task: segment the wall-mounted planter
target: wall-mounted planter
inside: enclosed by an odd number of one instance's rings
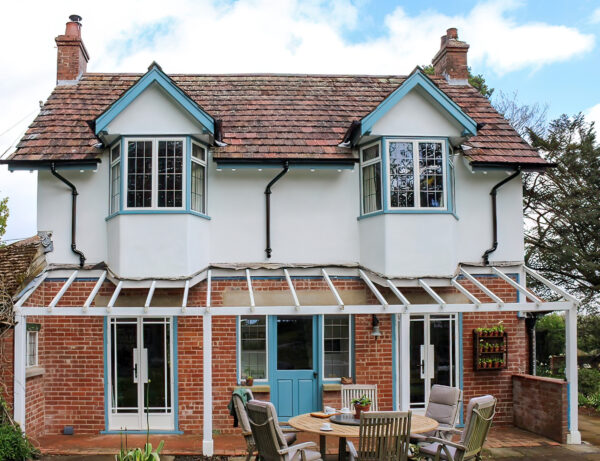
[[[473,361],[474,371],[489,371],[506,369],[508,361],[508,344],[506,332],[500,332],[484,333],[477,330],[473,330],[473,350],[474,354]]]

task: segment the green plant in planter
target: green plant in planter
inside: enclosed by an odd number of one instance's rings
[[[359,398],[351,399],[351,403],[356,406],[357,405],[363,407],[364,407],[368,406],[372,404],[372,400],[364,394]]]

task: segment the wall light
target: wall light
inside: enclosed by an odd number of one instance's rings
[[[376,338],[382,335],[379,325],[380,322],[376,315],[374,314],[373,313],[372,320],[372,331],[371,335]]]

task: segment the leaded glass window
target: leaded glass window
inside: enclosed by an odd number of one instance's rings
[[[27,341],[26,348],[27,358],[27,362],[26,367],[33,367],[38,365],[38,331],[27,331]]]
[[[376,144],[366,148],[361,151],[361,165],[362,187],[362,210],[363,214],[374,212],[382,209],[381,196],[381,166],[380,145]]]
[[[110,214],[114,213],[120,210],[120,198],[121,178],[120,171],[121,163],[120,165],[121,157],[121,145],[119,141],[111,150],[110,155]]]
[[[446,204],[445,194],[446,182],[446,170],[445,163],[446,155],[443,143],[434,141],[395,141],[389,140],[389,180],[390,208],[444,208]]]
[[[323,350],[324,358],[324,378],[338,378],[350,376],[350,330],[350,317],[347,315],[326,315],[324,318],[324,332],[323,336],[324,346]]]
[[[206,213],[205,197],[206,177],[206,149],[196,143],[192,143],[191,168],[191,209],[201,213]]]
[[[240,371],[241,379],[251,375],[254,379],[265,379],[267,376],[267,363],[266,316],[244,316],[240,318],[239,338],[240,350]]]
[[[153,145],[152,141],[128,141],[127,178],[127,207],[132,208],[148,208],[152,207],[152,176],[153,166],[152,151]]]
[[[179,208],[183,206],[183,142],[174,140],[160,140],[158,143],[158,163],[157,168],[158,178],[158,207]]]

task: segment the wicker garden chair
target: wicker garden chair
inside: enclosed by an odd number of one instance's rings
[[[234,408],[236,412],[238,421],[244,438],[246,442],[246,448],[247,452],[245,461],[250,461],[253,455],[257,454],[256,444],[253,437],[246,407],[240,396],[234,393],[232,397],[233,398]],[[297,430],[288,426],[281,428],[287,443],[290,444],[295,443]],[[249,389],[250,399],[254,399],[250,390]]]
[[[443,460],[446,461],[462,461],[475,460],[480,461],[482,449],[493,420],[495,413],[496,403],[496,399],[490,395],[470,399],[467,409],[465,427],[463,431],[454,430],[449,432],[461,434],[460,442],[455,442],[435,437],[426,437],[423,444],[419,444],[419,455],[428,459],[435,461]]]
[[[411,412],[382,411],[384,412],[361,412],[359,435],[359,447],[357,452],[352,442],[347,442],[349,453],[349,461],[407,461],[410,438]]]
[[[307,442],[289,446],[287,441],[279,425],[275,408],[271,402],[265,402],[256,400],[252,400],[247,403],[248,417],[252,433],[256,446],[261,461],[321,461],[321,456],[320,452],[310,448],[318,447],[315,442]]]

